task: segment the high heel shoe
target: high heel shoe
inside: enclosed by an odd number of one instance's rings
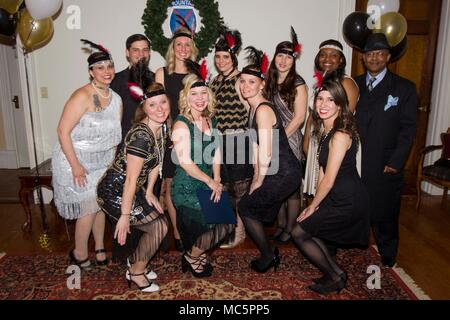
[[[193,276],[200,278],[204,277],[208,277],[212,275],[212,269],[210,269],[207,265],[203,265],[202,262],[205,258],[200,257],[194,257],[190,255],[190,254],[186,252],[182,257],[182,272],[185,273],[189,270],[191,272]],[[193,262],[189,262],[187,256],[191,260]]]
[[[127,278],[126,278],[128,285],[129,288],[131,288],[131,284],[134,283],[138,288],[141,292],[156,292],[160,289],[158,285],[152,282],[146,277],[145,273],[135,274],[131,273],[130,269],[127,270],[130,277],[129,279]],[[145,286],[141,286],[135,281],[131,278],[135,276],[144,276],[148,283],[149,284]]]
[[[283,230],[279,235],[279,236],[274,239],[276,242],[277,243],[281,245],[285,245],[289,244],[291,240],[291,234]],[[283,240],[282,236],[284,235],[287,235],[287,238]]]
[[[258,259],[252,260],[250,264],[250,268],[255,271],[259,273],[265,273],[270,269],[273,267],[274,271],[275,272],[276,272],[281,261],[281,258],[279,254],[278,248],[275,248],[273,257],[267,265],[263,266],[261,266]]]
[[[323,277],[313,279],[313,282],[317,284],[325,283],[328,278],[325,276],[321,276]],[[345,282],[347,282],[348,278],[348,276],[346,272],[344,271],[343,273],[339,274],[339,277]]]
[[[329,280],[325,282],[321,283],[318,283],[308,286],[309,289],[323,295],[335,292],[340,293],[340,291],[346,287],[346,282],[341,278],[337,279],[339,280]]]
[[[99,266],[103,266],[107,265],[109,261],[107,257],[103,260],[98,260],[96,256],[95,260],[96,258],[96,264]],[[99,249],[95,250],[95,255],[103,253],[106,255],[106,251],[103,247],[103,249]]]
[[[149,280],[153,280],[157,278],[157,273],[152,270],[148,270],[145,274],[145,275]],[[128,258],[127,259],[127,269],[126,274],[125,276],[127,280],[130,280],[131,278],[129,271],[129,268],[131,268],[131,264]]]
[[[277,227],[274,233],[267,238],[270,240],[274,240],[278,238],[284,231],[285,230],[281,227]]]
[[[74,254],[74,249],[69,252],[69,256],[70,264],[74,264],[85,270],[89,269],[89,268],[91,264],[88,256],[86,259],[80,260],[77,259]]]
[[[176,239],[175,237],[175,244],[176,250],[180,252],[184,252],[185,251],[184,246],[181,239]]]

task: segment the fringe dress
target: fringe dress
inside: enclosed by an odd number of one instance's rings
[[[52,160],[52,181],[54,192],[54,198],[59,214],[65,219],[71,220],[80,218],[86,215],[98,212],[100,209],[97,203],[96,194],[97,183],[114,159],[116,148],[121,140],[121,108],[122,102],[120,96],[111,90],[112,95],[110,104],[104,108],[99,112],[86,112],[81,118],[79,122],[72,130],[71,135],[74,150],[79,161],[86,171],[87,184],[83,187],[76,186],[73,181],[72,169],[58,141],[53,149]]]

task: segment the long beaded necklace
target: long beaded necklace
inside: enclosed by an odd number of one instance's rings
[[[319,176],[320,165],[319,162],[320,153],[322,149],[324,143],[329,134],[333,131],[333,128],[332,128],[325,134],[322,133],[319,143],[316,156],[316,164],[315,168],[316,170],[315,179],[315,183],[316,187],[317,187]]]
[[[161,149],[158,141],[158,140],[155,133],[153,131],[150,126],[150,118],[148,118],[148,120],[147,124],[154,137],[157,149],[158,155],[159,175],[162,180],[162,172],[164,153],[164,139],[163,134],[164,128],[160,128],[161,138]]]

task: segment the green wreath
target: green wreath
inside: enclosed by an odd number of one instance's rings
[[[219,27],[224,24],[218,9],[218,4],[216,1],[206,0],[191,0],[192,4],[199,12],[203,25],[194,40],[199,51],[199,58],[204,57],[211,51],[219,35]],[[171,40],[165,37],[162,30],[162,25],[167,18],[167,9],[173,0],[148,0],[142,19],[142,24],[144,28],[146,36],[151,39],[152,45],[152,49],[158,52],[164,57]]]

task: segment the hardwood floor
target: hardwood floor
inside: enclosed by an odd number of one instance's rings
[[[404,196],[402,204],[402,211],[400,221],[400,244],[398,258],[398,266],[404,269],[424,292],[433,299],[450,299],[450,198],[442,204],[440,196],[424,196],[420,211],[414,210],[415,196]],[[38,206],[33,206],[33,223],[31,231],[27,233],[23,232],[21,227],[25,219],[25,214],[20,204],[11,204],[0,204],[0,250],[10,254],[19,254],[49,252],[69,252],[73,245],[74,222],[68,222],[67,225],[71,240],[69,240],[66,232],[64,220],[60,219],[53,211],[50,206],[46,206],[46,213],[49,230],[47,239],[42,231],[39,210]],[[111,248],[111,229],[107,223],[105,240],[107,249]],[[249,238],[239,248],[250,248],[255,247]],[[173,242],[170,248],[174,248]]]

